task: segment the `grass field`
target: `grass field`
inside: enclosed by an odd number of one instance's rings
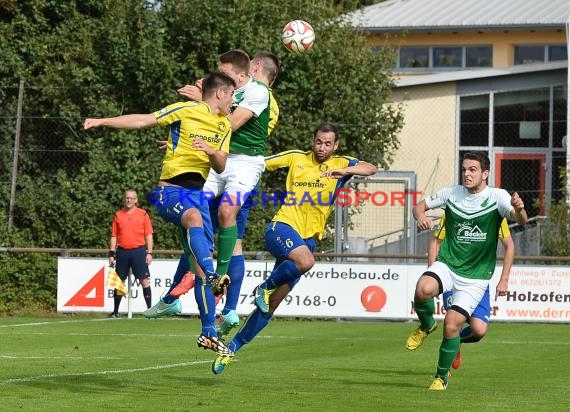
[[[209,371],[214,352],[199,350],[195,344],[200,322],[195,318],[142,319],[108,319],[94,316],[0,317],[0,410],[85,411],[199,411],[218,410],[243,411],[474,411],[570,411],[570,324],[493,324],[486,339],[479,344],[463,345],[463,365],[452,375],[447,392],[427,391],[433,377],[441,334],[440,329],[417,351],[408,353],[403,343],[415,323],[274,320],[253,343],[244,348],[222,375],[215,376]]]

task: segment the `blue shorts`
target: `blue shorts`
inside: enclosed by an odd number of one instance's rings
[[[488,324],[490,321],[491,312],[490,297],[490,293],[488,286],[481,300],[478,305],[473,312],[471,316],[479,319]],[[452,291],[448,291],[443,294],[443,303],[446,310],[452,305],[453,296]]]
[[[316,240],[312,238],[303,239],[296,230],[295,230],[290,226],[281,222],[270,222],[267,226],[265,233],[265,242],[266,248],[276,259],[274,269],[282,263],[294,249],[304,245],[308,247],[311,252],[314,252],[316,245]],[[288,283],[291,289],[301,279],[298,278]]]
[[[200,210],[205,235],[211,250],[213,249],[214,241],[214,237],[211,219],[209,209],[209,197],[200,189],[187,189],[177,186],[155,187],[148,195],[148,200],[155,208],[160,217],[166,221],[174,224],[179,227],[182,227],[181,219],[186,210],[194,208]]]
[[[141,246],[133,249],[124,249],[120,247],[116,248],[115,267],[116,272],[123,282],[129,274],[129,270],[131,270],[136,279],[142,279],[150,277],[149,269],[146,263],[146,246]]]

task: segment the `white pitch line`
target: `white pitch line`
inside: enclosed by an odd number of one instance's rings
[[[70,323],[87,322],[100,321],[104,321],[117,320],[115,319],[77,319],[75,320],[69,320],[53,321],[39,322],[35,322],[16,324],[10,324],[0,325],[0,328],[23,327],[30,326],[41,326],[55,324],[65,324]]]
[[[145,371],[166,369],[197,365],[207,363],[211,363],[211,359],[207,361],[202,361],[186,362],[180,363],[154,366],[142,368],[136,368],[112,370],[99,371],[79,373],[59,374],[48,374],[24,377],[20,378],[9,379],[2,382],[4,384],[9,384],[27,382],[37,381],[70,377],[92,376],[99,375],[106,375],[130,373]]]
[[[92,357],[76,356],[30,356],[8,355],[0,355],[0,359],[5,359],[20,360],[24,359],[33,360],[54,359],[75,360],[90,360],[94,359],[99,360],[115,360],[134,359],[132,358],[117,357],[107,356],[96,356]]]
[[[198,334],[194,333],[182,334],[163,334],[141,333],[89,333],[71,332],[66,334],[50,332],[23,332],[17,334],[20,336],[64,336],[99,337],[107,337],[111,336],[124,337],[132,337],[136,338],[143,337],[162,337],[167,338],[178,337],[185,338],[189,337],[197,338]]]

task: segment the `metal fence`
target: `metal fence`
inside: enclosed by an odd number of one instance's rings
[[[412,214],[412,208],[421,198],[421,193],[417,191],[415,172],[380,171],[372,177],[356,177],[350,180],[347,186],[346,197],[339,196],[335,210],[335,253],[362,253],[411,254],[416,253],[416,232]]]
[[[71,170],[85,163],[89,151],[79,137],[82,119],[64,116],[59,113],[55,102],[51,113],[40,112],[36,104],[45,92],[44,88],[26,88],[22,82],[19,86],[7,87],[0,87],[0,104],[3,108],[3,114],[0,118],[0,210],[5,211],[8,225],[12,224],[17,186],[23,176],[34,177],[55,175],[62,170]],[[41,190],[57,191],[62,189],[47,179],[43,179]]]

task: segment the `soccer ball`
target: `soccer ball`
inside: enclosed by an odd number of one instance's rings
[[[282,40],[285,48],[294,53],[302,53],[309,49],[313,45],[315,38],[315,34],[311,25],[305,21],[301,20],[292,20],[284,26],[282,34]]]

